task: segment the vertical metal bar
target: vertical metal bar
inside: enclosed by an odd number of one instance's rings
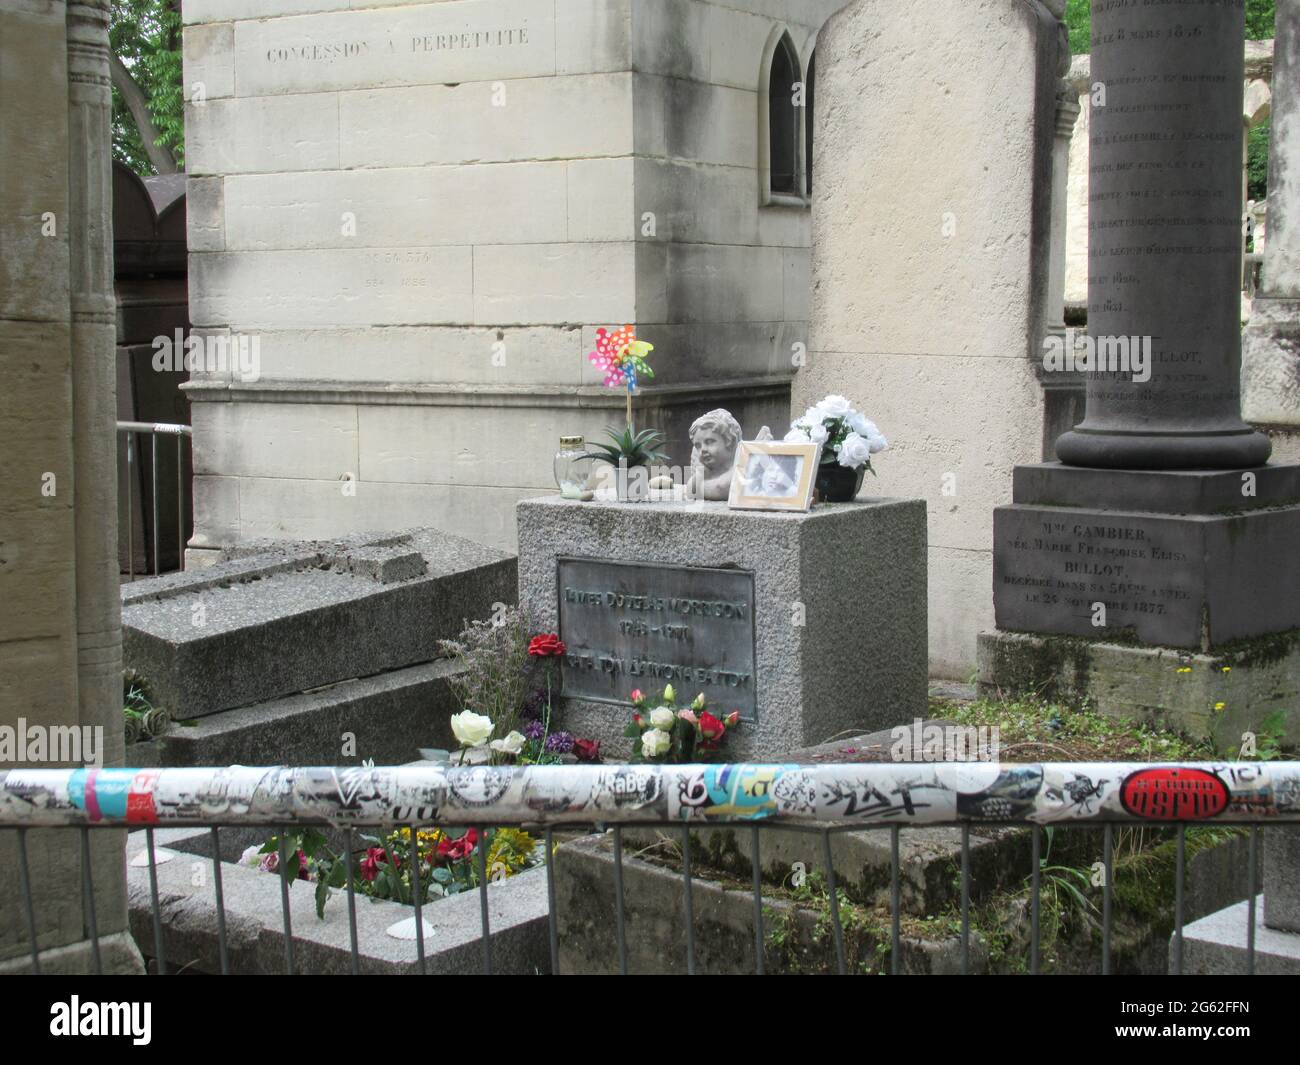
[[[1040,965],[1040,913],[1041,891],[1041,827],[1035,824],[1032,828],[1031,919],[1030,973],[1038,976]]]
[[[970,968],[969,946],[970,936],[969,907],[970,899],[970,853],[969,849],[970,829],[969,824],[963,824],[961,838],[961,970],[964,975],[969,974]]]
[[[177,466],[177,524],[178,570],[184,571],[184,507],[183,448],[184,434],[178,433],[176,454]]]
[[[349,825],[347,832],[344,859],[346,863],[346,883],[348,907],[350,947],[350,970],[353,975],[359,975],[359,956],[354,873],[354,856],[355,850],[354,829]]]
[[[478,835],[477,847],[479,859],[480,905],[484,968],[485,975],[492,975],[492,969],[488,899],[487,892],[488,882],[487,878],[486,857],[487,846],[484,831],[481,827],[477,829]]]
[[[421,858],[419,849],[418,830],[414,823],[409,826],[411,836],[411,879],[414,903],[417,956],[417,964],[421,975],[427,975],[422,912],[422,886],[420,880],[420,866]]]
[[[830,831],[823,831],[823,857],[827,872],[827,880],[830,897],[830,906],[837,963],[838,975],[846,975],[847,970],[842,927],[839,909],[837,885],[832,852]]]
[[[1103,856],[1103,902],[1102,975],[1111,975],[1111,940],[1112,906],[1113,852],[1113,825],[1106,823],[1103,830],[1104,847]]]
[[[1247,933],[1247,975],[1255,975],[1255,939],[1256,917],[1256,887],[1258,868],[1258,825],[1251,825],[1249,840],[1248,924]]]
[[[279,829],[279,852],[278,865],[285,943],[285,951],[286,971],[288,975],[294,975],[294,958],[290,903],[289,884],[286,876],[288,867],[287,836],[287,826],[281,825]]]
[[[34,914],[26,840],[26,828],[17,828],[17,833],[20,885],[20,890],[22,894],[32,960],[32,974],[41,975],[38,940]]]
[[[683,824],[682,831],[685,917],[686,925],[687,969],[689,975],[696,975],[696,964],[694,930],[694,921],[691,843],[689,826]]]
[[[151,505],[153,526],[152,532],[154,563],[154,575],[159,575],[160,569],[158,514],[158,466],[157,433],[151,433],[151,471],[152,493]]]
[[[99,941],[94,893],[89,834],[88,828],[83,826],[80,830],[83,896],[83,901],[91,943],[93,965],[97,975],[103,975],[102,960]]]
[[[628,959],[625,921],[622,842],[621,826],[615,825],[612,830],[615,865],[614,873],[616,900],[616,932],[620,975],[628,975]]]
[[[891,975],[898,975],[901,969],[901,885],[900,852],[900,825],[890,825],[891,839]]]
[[[1183,975],[1183,926],[1185,863],[1186,859],[1185,842],[1185,825],[1179,824],[1177,828],[1176,874],[1174,946],[1175,952],[1175,975]]]
[[[751,853],[755,946],[756,956],[755,965],[756,975],[764,975],[765,970],[764,947],[764,925],[762,911],[762,894],[759,827],[755,824],[751,828]]]
[[[134,561],[133,546],[134,519],[133,502],[134,432],[129,431],[125,434],[127,463],[127,516],[128,546],[128,582],[133,581],[134,577],[133,565]]]
[[[166,966],[162,932],[154,839],[154,829],[146,828],[146,848],[148,853],[152,919],[155,947],[155,957],[158,975],[166,975]]]
[[[219,827],[213,825],[211,832],[213,851],[213,863],[217,916],[220,966],[222,975],[229,975],[229,966],[228,949],[220,855]]]
[[[553,827],[548,825],[545,830],[544,841],[546,856],[547,889],[548,901],[548,932],[552,975],[559,975],[558,950],[558,921],[553,863],[554,848],[553,835]]]

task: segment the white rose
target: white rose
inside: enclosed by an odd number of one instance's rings
[[[870,452],[874,454],[887,448],[888,444],[887,439],[878,432],[871,434],[868,438]]]
[[[262,856],[259,845],[254,844],[243,851],[238,861],[238,865],[257,868],[260,863]]]
[[[854,411],[847,419],[849,427],[855,432],[864,437],[869,437],[873,434],[878,433],[878,429],[872,421],[859,412]]]
[[[850,432],[841,443],[838,454],[838,464],[851,469],[856,469],[868,461],[871,453],[868,441],[855,432]]]
[[[480,746],[487,741],[494,727],[492,721],[486,716],[467,710],[451,716],[450,721],[453,733],[460,744],[464,747],[475,747]]]
[[[793,443],[809,443],[810,439],[808,431],[795,425],[784,437],[784,442]]]
[[[643,733],[641,737],[642,753],[644,757],[657,757],[667,752],[671,745],[671,738],[668,733],[657,728],[653,728]]]
[[[830,434],[828,429],[822,424],[818,424],[810,429],[808,435],[809,441],[813,443],[825,443]]]
[[[849,400],[841,395],[828,395],[817,406],[823,411],[826,417],[837,418],[846,417],[853,413],[853,407]]]
[[[526,742],[526,736],[513,729],[505,738],[491,741],[489,745],[492,750],[513,755],[520,754]]]
[[[806,409],[801,421],[810,425],[814,425],[821,424],[826,418],[831,417],[820,405],[815,405]]]
[[[676,716],[673,710],[665,706],[661,706],[654,709],[650,714],[650,722],[654,728],[665,731],[669,731],[672,727]]]

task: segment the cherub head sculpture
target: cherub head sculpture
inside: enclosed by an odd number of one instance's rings
[[[736,449],[742,435],[741,427],[737,421],[727,410],[719,408],[708,412],[695,420],[690,427],[689,433],[692,444],[692,464],[704,467],[706,477],[714,477],[725,474],[729,475],[734,463]]]

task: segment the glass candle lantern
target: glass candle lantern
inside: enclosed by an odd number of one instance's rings
[[[584,438],[580,436],[565,436],[560,438],[560,448],[554,459],[554,476],[562,498],[580,500],[591,500],[594,494],[588,484],[591,473],[593,459],[586,453]]]

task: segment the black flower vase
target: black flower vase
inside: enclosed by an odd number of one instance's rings
[[[819,464],[815,484],[815,502],[845,502],[853,500],[862,484],[866,469],[865,465],[856,469],[847,468],[836,463]]]

